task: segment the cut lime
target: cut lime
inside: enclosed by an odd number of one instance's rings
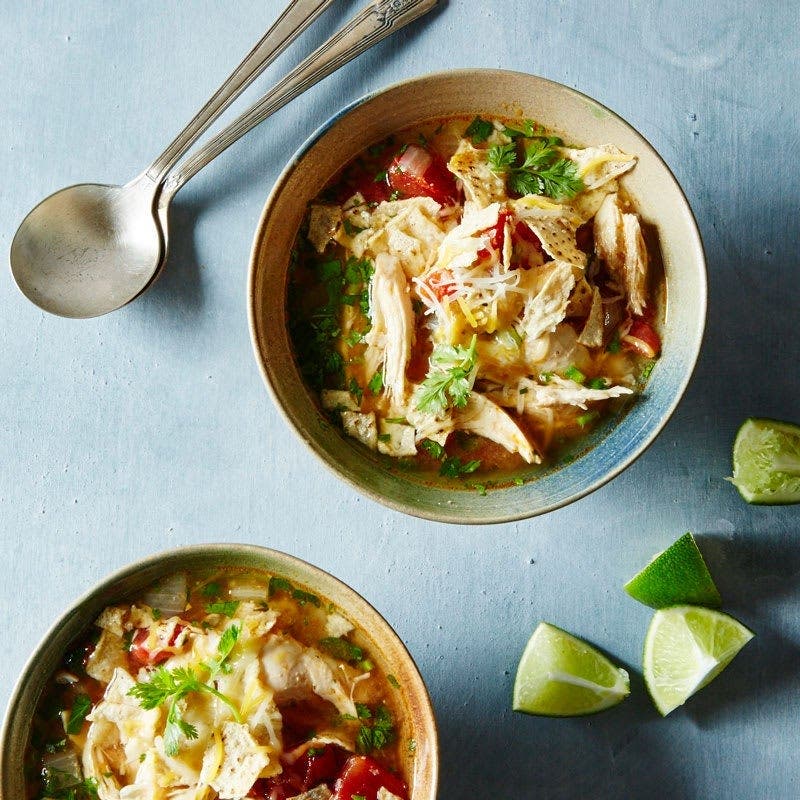
[[[657,609],[683,604],[717,607],[721,606],[721,597],[691,533],[688,532],[657,556],[624,586],[625,591],[632,597],[642,603]]]
[[[719,611],[693,606],[677,606],[672,608],[656,611],[645,638],[643,673],[650,694],[659,712],[665,716],[714,679],[729,663],[754,634],[735,619]]]
[[[629,678],[626,671],[616,667],[604,656],[585,642],[550,624],[542,622],[537,627],[527,644],[517,669],[513,697],[513,710],[526,713],[549,716],[575,716],[595,713],[619,703],[629,694]]]
[[[761,504],[783,504],[800,502],[800,426],[791,423],[765,419],[750,418],[743,423],[738,432],[733,447],[733,476],[731,480],[748,503]]]

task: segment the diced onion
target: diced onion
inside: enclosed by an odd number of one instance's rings
[[[261,602],[267,600],[267,587],[262,583],[257,583],[247,583],[235,584],[231,586],[228,591],[228,596],[231,600],[240,601],[252,601]]]
[[[408,146],[397,162],[397,166],[401,171],[418,177],[422,177],[430,166],[432,159],[431,155],[424,149],[413,144]]]
[[[161,581],[143,594],[142,599],[145,604],[159,611],[163,617],[169,617],[179,615],[185,611],[187,599],[187,578],[186,573],[180,572]]]
[[[42,759],[42,765],[48,784],[48,788],[52,790],[72,787],[80,783],[83,779],[83,774],[77,753],[72,748],[68,747],[60,752],[45,754]]]

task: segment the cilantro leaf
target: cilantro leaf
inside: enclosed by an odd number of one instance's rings
[[[420,442],[420,446],[428,452],[433,457],[437,459],[441,459],[444,457],[445,451],[444,447],[436,441],[429,439],[425,439]]]
[[[473,334],[469,347],[440,345],[435,348],[430,358],[431,368],[416,395],[416,410],[437,414],[444,412],[449,406],[466,407],[477,371],[476,360],[477,336]]]
[[[487,159],[491,170],[497,173],[506,173],[515,165],[517,158],[517,150],[516,146],[513,142],[505,145],[496,145],[489,148],[487,155]]]
[[[206,605],[206,612],[210,614],[220,614],[231,618],[235,613],[239,605],[239,601],[218,601]]]
[[[89,696],[85,694],[78,694],[74,700],[70,715],[69,720],[65,726],[65,732],[70,735],[76,735],[80,733],[85,719],[92,707],[92,702]]]
[[[474,144],[478,144],[486,141],[491,135],[494,130],[494,126],[492,122],[481,118],[480,116],[476,116],[467,128],[465,132],[465,136],[471,139]]]
[[[495,173],[507,175],[509,189],[519,195],[535,194],[548,196],[558,200],[571,198],[585,188],[582,179],[578,176],[577,165],[567,158],[559,158],[555,149],[562,141],[556,137],[536,137],[527,143],[521,165],[515,141],[509,144],[490,148],[488,154],[488,164]]]
[[[376,372],[370,380],[368,384],[368,387],[373,394],[378,394],[383,388],[383,376],[381,372]]]

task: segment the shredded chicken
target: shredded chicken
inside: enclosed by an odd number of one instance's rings
[[[414,316],[405,275],[398,259],[386,254],[381,254],[376,258],[370,289],[370,305],[372,326],[366,338],[367,348],[365,359],[369,371],[374,374],[382,364],[383,385],[389,399],[401,405],[405,395],[405,371],[409,360],[414,339]]]

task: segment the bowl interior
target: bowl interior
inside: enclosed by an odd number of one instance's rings
[[[277,574],[306,587],[335,604],[365,634],[371,656],[387,674],[394,674],[403,689],[401,703],[403,720],[398,734],[403,742],[414,738],[416,745],[412,767],[410,756],[407,772],[411,781],[414,800],[435,800],[438,775],[438,742],[434,714],[426,688],[412,658],[392,628],[367,601],[339,580],[312,565],[280,552],[256,546],[223,544],[189,547],[160,554],[126,568],[108,578],[72,606],[48,632],[24,669],[9,703],[0,744],[0,797],[25,798],[23,764],[33,713],[45,683],[56,668],[70,643],[88,630],[102,609],[109,605],[137,595],[144,589],[161,578],[180,570],[199,571],[224,567],[241,567]]]
[[[702,246],[694,218],[679,185],[652,146],[625,121],[595,101],[560,84],[526,74],[495,70],[463,70],[431,75],[397,85],[362,100],[329,121],[299,151],[279,179],[268,200],[255,237],[250,266],[249,309],[255,356],[279,408],[299,435],[326,464],[357,489],[379,501],[410,514],[441,521],[471,523],[499,522],[527,517],[559,507],[590,492],[612,478],[643,451],[665,423],[686,387],[698,354],[705,321],[706,278]],[[428,485],[392,467],[390,461],[368,451],[323,419],[297,371],[286,327],[287,270],[293,242],[308,204],[339,169],[365,148],[396,131],[429,119],[476,114],[532,118],[567,141],[585,145],[612,143],[640,158],[636,167],[624,180],[644,221],[656,231],[664,265],[666,298],[663,350],[644,393],[621,419],[613,420],[590,436],[570,464],[552,467],[525,485],[492,490],[485,494]]]

